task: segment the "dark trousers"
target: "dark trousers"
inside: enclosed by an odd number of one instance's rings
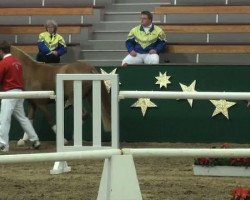
[[[40,53],[38,53],[36,59],[38,62],[51,63],[60,63],[60,57],[58,56],[56,56],[52,54],[48,55],[44,55]]]

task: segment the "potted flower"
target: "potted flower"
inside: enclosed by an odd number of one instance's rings
[[[234,188],[232,191],[232,200],[250,200],[250,187],[249,189],[245,189],[242,187],[236,187],[238,188]]]
[[[195,159],[193,167],[194,175],[219,176],[250,176],[250,157],[246,157],[226,158],[209,158],[203,157],[205,158],[199,158]],[[227,148],[228,146],[227,144],[223,144],[220,148]]]

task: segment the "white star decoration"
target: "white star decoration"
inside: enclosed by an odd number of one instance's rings
[[[130,107],[140,107],[141,109],[141,110],[143,117],[145,116],[148,106],[149,108],[153,107],[157,107],[157,105],[152,102],[149,98],[140,98]]]
[[[179,83],[181,87],[183,92],[196,92],[195,88],[196,82],[196,80],[194,80],[191,84],[190,86],[187,86],[183,84]],[[187,99],[188,102],[191,107],[192,107],[193,99]]]
[[[104,83],[108,92],[109,93],[110,93],[111,87],[111,80],[104,80]],[[101,68],[100,70],[102,75],[103,74],[116,74],[116,72],[117,68],[116,68],[109,73],[108,73],[104,70]]]
[[[212,115],[212,117],[220,113],[221,113],[228,119],[229,119],[228,110],[228,109],[236,104],[235,102],[231,102],[224,100],[210,100],[215,107],[215,109]]]
[[[159,84],[159,86],[160,88],[164,86],[166,88],[167,88],[167,84],[168,84],[172,83],[169,81],[169,78],[172,76],[167,76],[167,72],[166,71],[163,75],[160,71],[159,74],[160,75],[155,77],[157,80],[158,81],[154,84]]]

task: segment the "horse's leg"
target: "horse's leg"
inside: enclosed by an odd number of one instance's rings
[[[48,122],[50,126],[56,135],[56,124],[54,119],[50,113],[47,108],[47,105],[45,104],[37,104],[37,108],[39,108],[44,114],[44,115]],[[64,144],[68,144],[68,142],[65,138],[64,140]]]
[[[105,131],[111,131],[111,111],[110,96],[106,89],[106,88],[103,81],[101,83],[101,97],[102,103],[101,101],[102,107],[102,120],[103,126]],[[92,109],[93,106],[92,97],[92,88],[85,93],[85,96],[88,102]]]
[[[28,116],[27,114],[29,121],[30,119],[31,124],[33,124],[34,114],[35,116],[36,106],[34,104],[28,103]],[[17,144],[19,146],[24,146],[25,144],[29,139],[28,135],[25,131],[23,137],[23,138],[18,141]]]

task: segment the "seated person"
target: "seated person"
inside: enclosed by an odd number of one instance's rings
[[[37,55],[37,56],[36,60],[40,62],[51,63],[59,63],[60,61],[60,56],[61,56],[67,52],[65,51],[67,51],[65,42],[62,36],[57,33],[56,32],[58,27],[57,23],[53,20],[47,20],[46,25],[45,24],[46,31],[39,34],[38,45],[39,52]]]
[[[166,36],[164,32],[160,27],[155,25],[152,23],[153,17],[152,13],[148,11],[142,11],[141,14],[141,25],[135,27],[130,31],[128,35],[128,39],[126,41],[126,47],[129,53],[123,60],[122,62],[122,66],[126,66],[129,64],[159,64],[159,56],[158,54],[166,49]]]

